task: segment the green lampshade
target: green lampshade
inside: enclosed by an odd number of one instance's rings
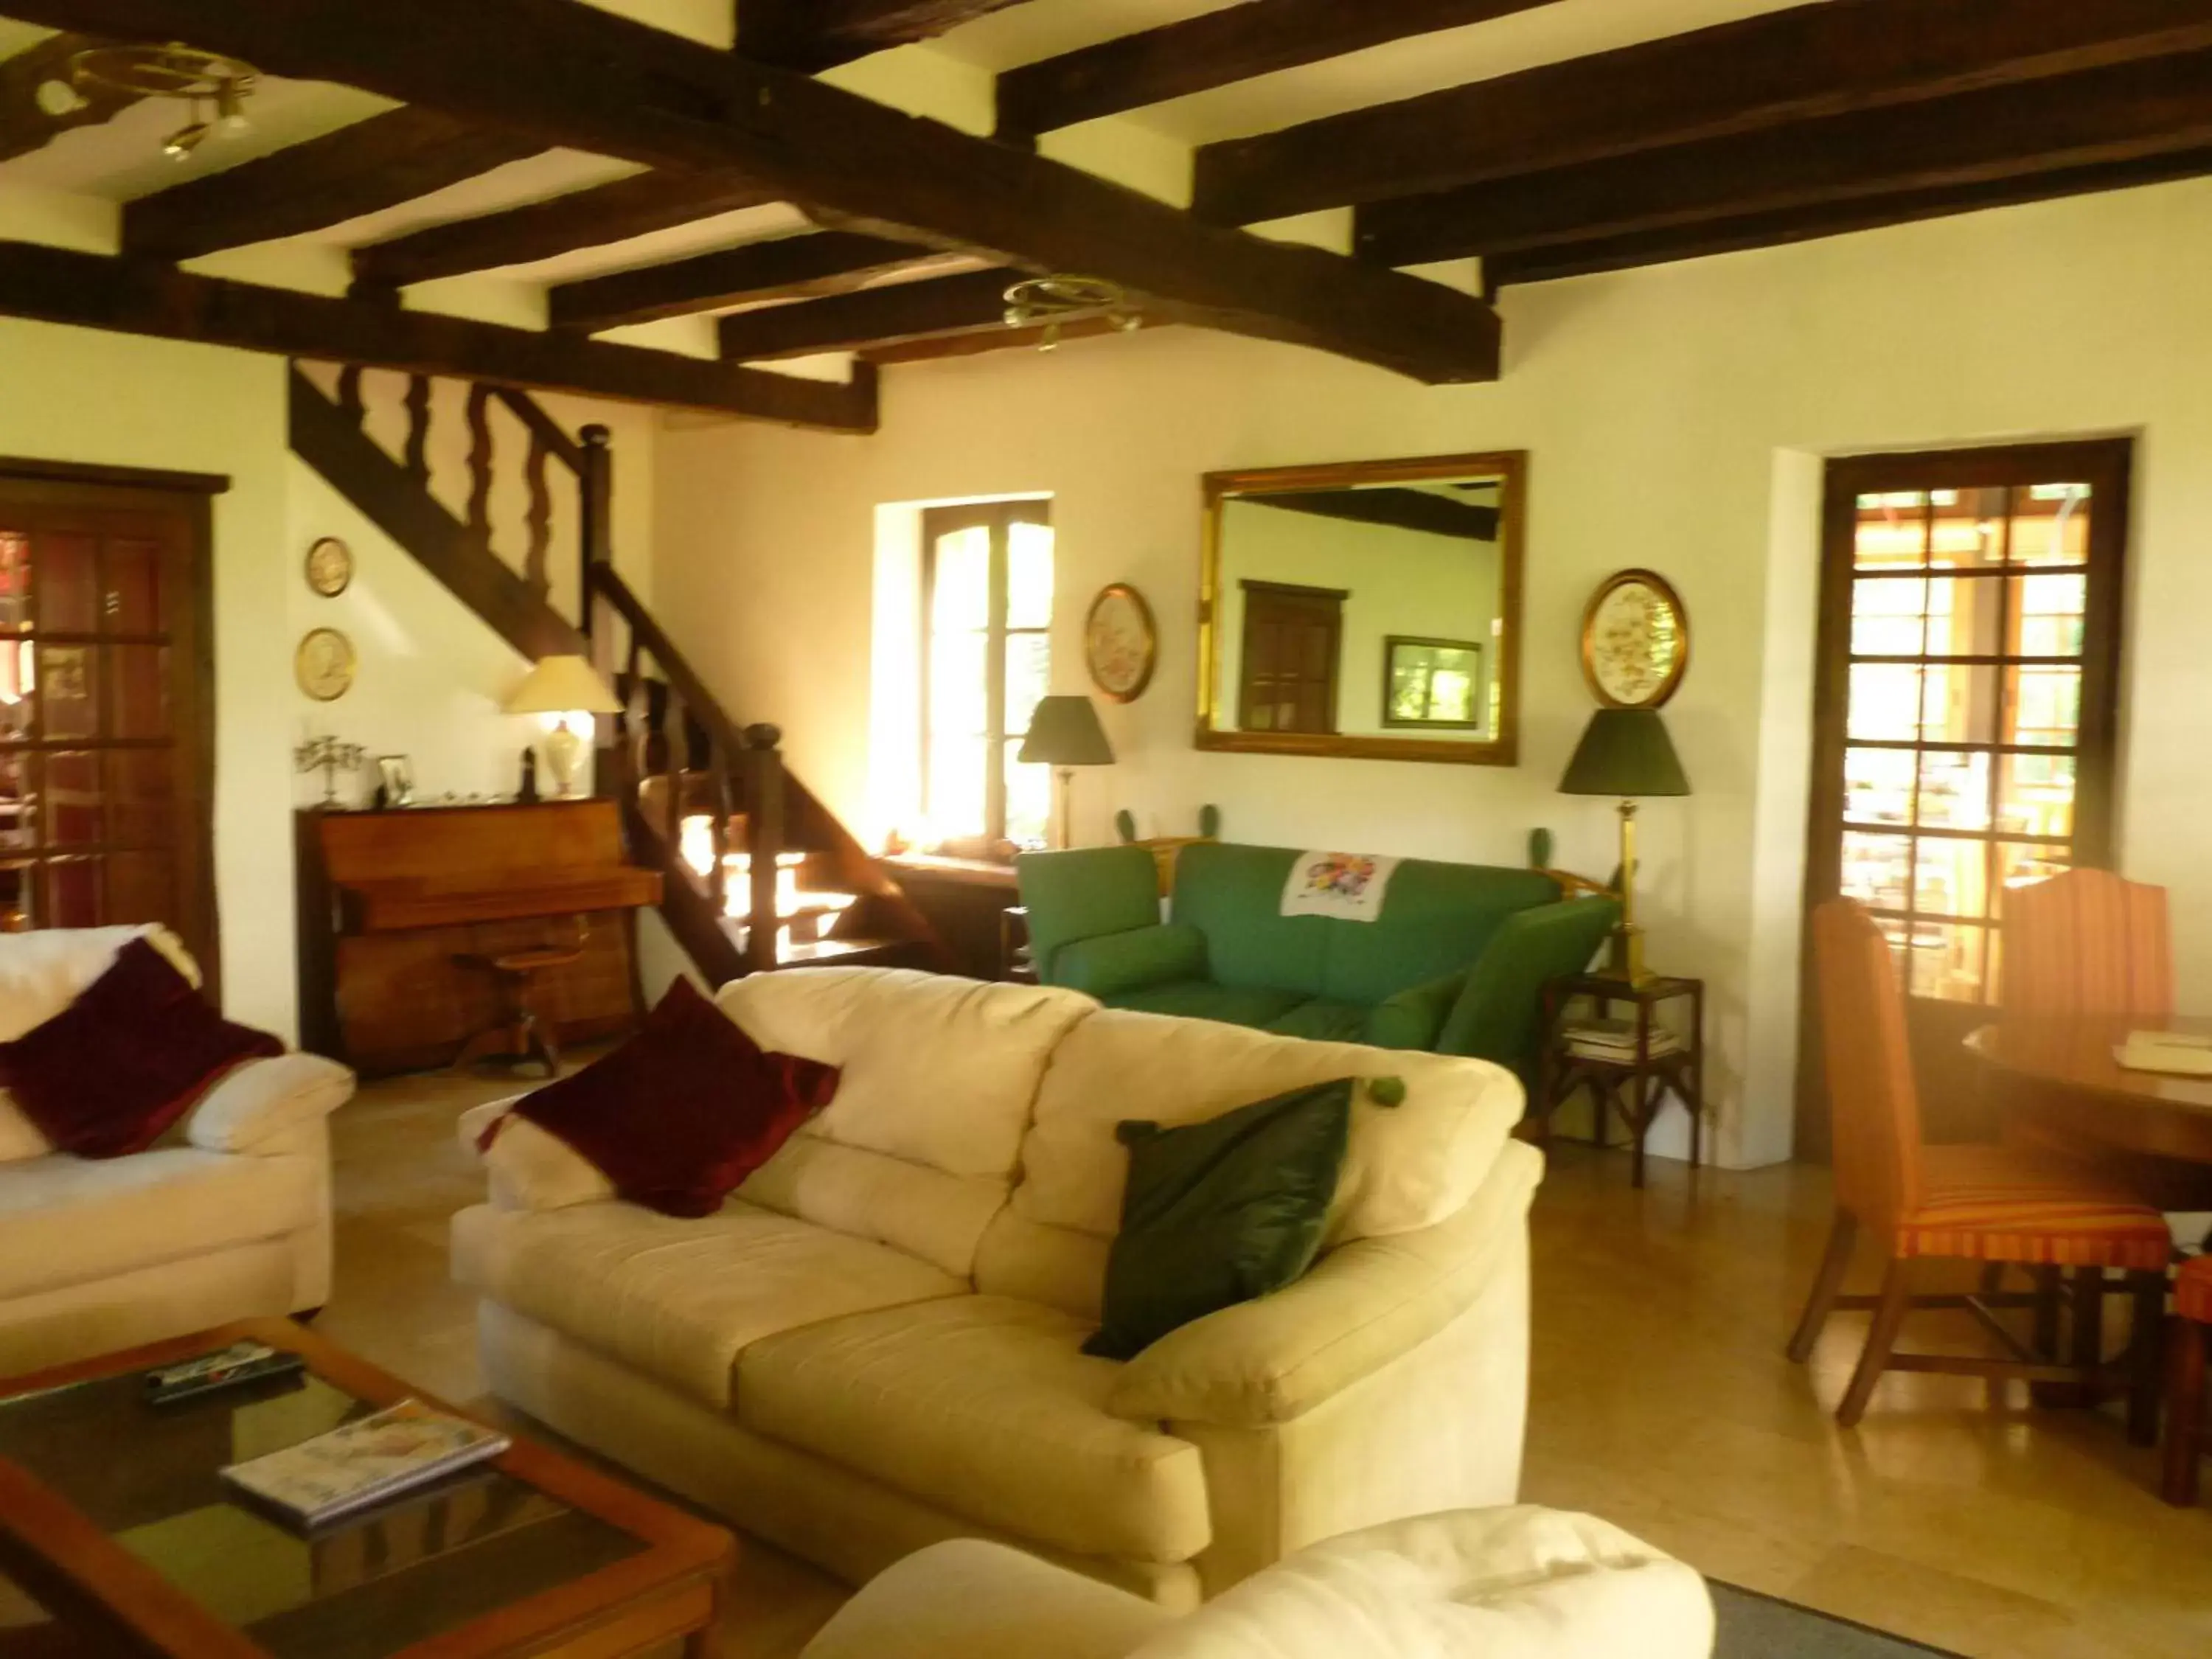
[[[1594,713],[1559,784],[1561,793],[1630,798],[1688,795],[1692,789],[1656,709],[1601,708]]]
[[[1017,757],[1019,763],[1067,767],[1112,764],[1115,757],[1091,700],[1083,694],[1045,696],[1037,705]]]

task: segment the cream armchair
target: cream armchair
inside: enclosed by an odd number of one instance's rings
[[[243,1317],[306,1312],[328,1298],[331,1268],[330,1158],[325,1119],[353,1093],[354,1078],[345,1067],[313,1055],[293,1054],[246,1062],[222,1078],[159,1146],[134,1156],[90,1161],[54,1152],[0,1093],[0,1376],[177,1336]],[[198,969],[166,932],[134,927],[0,936],[0,1039],[12,1038],[58,1012],[106,967],[121,944],[144,933],[197,982]]]
[[[867,1585],[815,1637],[801,1659],[1709,1659],[1714,1641],[1714,1610],[1697,1572],[1598,1518],[1522,1506],[1452,1512],[1388,1523],[1327,1541],[1290,1556],[1180,1620],[1156,1604],[999,1545],[971,1540],[943,1543],[907,1558]]]

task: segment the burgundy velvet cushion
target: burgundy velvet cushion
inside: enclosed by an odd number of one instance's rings
[[[763,1049],[680,976],[632,1039],[584,1069],[525,1097],[514,1112],[562,1139],[604,1173],[623,1199],[667,1214],[686,1218],[707,1216],[835,1094],[840,1073],[834,1066]],[[482,1138],[485,1146],[498,1133],[502,1117]]]
[[[0,1084],[57,1150],[88,1158],[121,1157],[146,1150],[222,1075],[246,1060],[283,1054],[278,1037],[224,1019],[153,945],[141,937],[123,946],[108,969],[60,1013],[11,1042],[0,1043]]]

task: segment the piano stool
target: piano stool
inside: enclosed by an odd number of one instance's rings
[[[540,1013],[540,975],[550,970],[572,966],[583,959],[581,933],[575,946],[551,946],[489,956],[463,952],[453,958],[458,965],[487,970],[495,976],[500,995],[500,1012],[495,1021],[468,1039],[452,1064],[454,1071],[465,1071],[483,1059],[502,1059],[519,1063],[540,1062],[549,1079],[559,1077],[562,1069],[556,1020]]]

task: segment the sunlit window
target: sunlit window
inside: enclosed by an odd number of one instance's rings
[[[1050,625],[1054,595],[1054,535],[1043,501],[1021,501],[932,510],[925,515],[924,653],[921,688],[924,806],[932,850],[970,856],[1002,856],[1010,849],[1045,845],[1051,803],[1050,769],[1014,759],[1035,708],[1050,686]]]

